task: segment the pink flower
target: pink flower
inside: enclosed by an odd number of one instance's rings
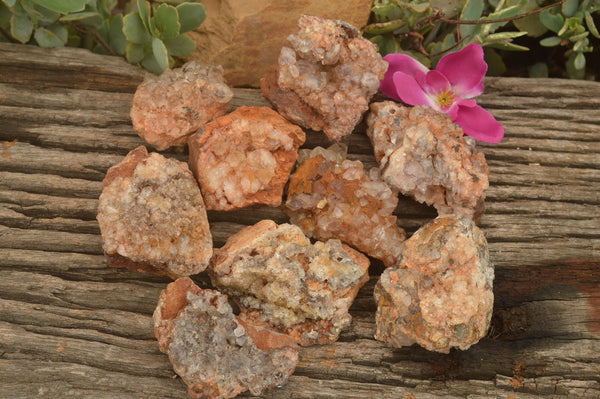
[[[455,123],[461,126],[464,132],[478,140],[493,143],[497,143],[501,141],[504,135],[504,128],[489,112],[477,105],[475,100],[471,99],[483,92],[483,79],[487,70],[487,65],[483,58],[483,50],[480,45],[473,43],[457,52],[448,54],[441,58],[435,70],[430,70],[420,63],[409,56],[402,54],[389,54],[383,58],[389,63],[389,68],[385,75],[380,87],[381,91],[388,97],[399,100],[411,105],[427,105],[438,111],[447,113]]]

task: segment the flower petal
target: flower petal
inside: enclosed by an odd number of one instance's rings
[[[402,54],[388,54],[383,59],[388,62],[389,66],[380,86],[380,90],[388,97],[399,100],[397,96],[393,81],[393,75],[397,72],[402,72],[411,76],[413,76],[415,71],[427,72],[428,70],[426,67],[408,55]]]
[[[450,84],[447,78],[443,74],[436,70],[428,72],[425,77],[424,86],[424,90],[429,94],[436,95],[441,92],[443,92],[450,88]]]
[[[436,70],[445,75],[453,87],[457,96],[464,98],[470,98],[478,95],[483,92],[483,79],[487,71],[487,65],[484,60],[482,47],[479,44],[473,43],[457,52],[448,54],[441,58],[437,66]]]
[[[417,82],[414,77],[402,72],[396,72],[393,76],[393,82],[398,97],[404,102],[411,105],[432,105],[429,98]]]
[[[457,115],[454,122],[461,126],[465,134],[472,136],[477,140],[492,143],[498,143],[503,139],[504,133],[504,128],[489,112],[478,106],[459,105]]]

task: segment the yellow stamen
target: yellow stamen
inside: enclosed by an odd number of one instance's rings
[[[451,106],[454,102],[456,97],[454,93],[451,89],[447,89],[438,93],[438,100],[437,98],[438,104],[442,107],[447,107]]]

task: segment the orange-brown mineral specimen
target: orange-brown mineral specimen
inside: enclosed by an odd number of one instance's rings
[[[226,399],[248,390],[254,395],[260,395],[264,390],[284,383],[293,372],[298,360],[298,347],[295,341],[288,336],[260,326],[253,326],[237,318],[228,302],[227,296],[213,290],[199,288],[188,278],[180,278],[166,287],[161,294],[153,318],[160,350],[168,355],[175,371],[189,387],[188,394],[194,398]]]
[[[378,167],[366,172],[361,161],[353,161],[345,159],[345,148],[339,145],[335,145],[328,149],[318,147],[312,150],[302,150],[299,159],[300,164],[290,179],[286,209],[292,223],[301,227],[305,234],[312,238],[323,240],[337,238],[371,256],[382,260],[386,266],[392,266],[398,261],[406,238],[405,231],[396,224],[396,218],[393,214],[398,202],[397,196],[381,179]]]
[[[206,268],[212,255],[212,239],[202,196],[195,180],[187,164],[166,158],[157,153],[148,154],[146,147],[140,146],[130,152],[122,162],[109,169],[103,183],[103,189],[99,202],[97,218],[101,229],[104,250],[107,255],[109,264],[118,267],[126,267],[133,270],[165,274],[175,278],[199,273]]]
[[[489,169],[483,153],[477,151],[474,138],[464,135],[461,128],[452,122],[448,115],[423,106],[405,107],[395,102],[385,101],[371,105],[371,112],[367,118],[367,133],[374,147],[376,160],[380,163],[383,179],[393,188],[419,201],[435,207],[440,215],[457,213],[469,216],[477,222],[485,210],[485,191],[489,185]]]
[[[278,62],[278,71],[261,80],[261,87],[263,94],[275,107],[279,112],[291,121],[307,128],[318,131],[323,130],[330,140],[338,141],[351,133],[367,110],[371,98],[377,91],[388,66],[378,53],[376,45],[362,37],[358,29],[345,22],[303,15],[299,19],[297,33],[288,36],[286,45],[282,47]]]
[[[494,269],[489,257],[486,239],[471,219],[465,216],[440,216],[422,227],[407,241],[399,265],[385,270],[376,286],[374,295],[378,306],[376,317],[377,330],[374,338],[398,347],[407,346],[417,343],[428,350],[446,353],[454,347],[464,350],[479,341],[487,332],[492,314],[494,298],[492,288],[494,276]]]
[[[297,226],[286,224],[278,225],[270,220],[264,220],[231,236],[223,247],[216,250],[209,269],[213,283],[238,301],[242,309],[239,318],[253,325],[271,325],[281,332],[290,335],[301,345],[324,344],[336,341],[342,329],[350,324],[351,320],[348,310],[358,291],[368,280],[369,261],[365,256],[336,240],[318,241],[313,245]]]
[[[172,146],[182,146],[186,144],[189,135],[199,129],[202,125],[216,117],[224,114],[228,111],[233,94],[231,90],[226,84],[223,77],[223,69],[219,66],[202,65],[193,61],[186,64],[181,68],[172,70],[168,69],[159,76],[148,74],[135,93],[130,114],[134,129],[144,140],[160,151],[164,150]]]
[[[189,165],[198,181],[208,209],[217,210],[232,210],[255,204],[265,204],[271,206],[280,206],[282,199],[284,186],[296,161],[298,147],[304,143],[305,135],[301,128],[292,124],[272,109],[265,107],[252,107],[242,106],[231,113],[216,119],[189,139]]]

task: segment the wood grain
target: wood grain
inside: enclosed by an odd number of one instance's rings
[[[118,58],[102,56],[76,49],[51,49],[0,43],[0,292],[0,398],[187,398],[185,385],[174,374],[166,356],[158,351],[150,320],[159,293],[170,279],[106,267],[95,215],[104,173],[130,150],[143,143],[130,126],[129,111],[132,95],[145,73]],[[393,349],[373,339],[375,304],[371,295],[382,266],[374,261],[370,282],[361,289],[351,309],[354,321],[336,344],[303,348],[296,372],[285,386],[265,393],[262,398],[548,398],[571,397],[600,398],[600,83],[549,79],[486,78],[486,93],[477,99],[506,127],[506,138],[498,145],[480,144],[491,168],[490,185],[481,226],[489,241],[492,260],[496,266],[494,315],[488,336],[469,350],[440,355],[415,347]],[[285,223],[288,218],[280,208],[257,207],[231,212],[208,212],[216,247],[243,227],[266,218]],[[412,232],[436,215],[434,210],[402,196],[396,211],[400,225]],[[362,160],[368,168],[376,165],[362,124],[346,141],[352,158]],[[268,105],[257,90],[236,89],[233,105]],[[309,133],[305,148],[328,144],[322,134]],[[185,161],[186,151],[174,149],[163,154]],[[209,287],[209,279],[203,274],[193,277],[200,286]]]

